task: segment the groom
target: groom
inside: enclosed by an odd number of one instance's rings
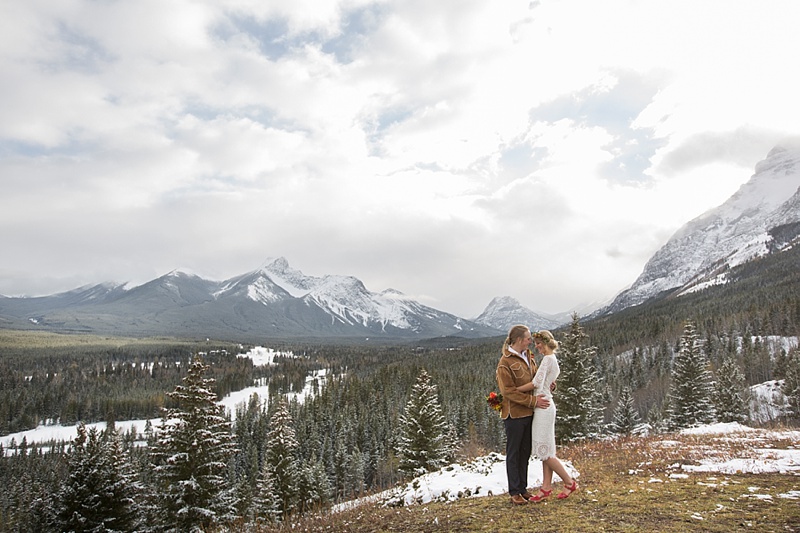
[[[531,452],[531,433],[534,407],[547,408],[550,402],[542,395],[534,396],[529,392],[519,392],[516,387],[532,382],[536,367],[529,349],[533,338],[530,331],[525,325],[518,325],[511,328],[503,346],[502,355],[497,365],[496,376],[498,386],[503,397],[500,416],[504,421],[506,440],[506,467],[509,492],[512,503],[517,505],[526,504],[532,496],[527,489],[528,465]]]

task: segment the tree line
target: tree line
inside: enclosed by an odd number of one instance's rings
[[[176,345],[165,343],[143,347],[134,345],[111,348],[103,346],[64,347],[42,349],[0,346],[0,436],[31,429],[42,423],[75,424],[79,421],[87,422],[156,418],[161,416],[161,409],[171,405],[166,393],[185,376],[195,346]],[[303,385],[307,370],[306,365],[289,363],[281,367],[279,375],[272,376],[274,369],[269,367],[254,367],[250,358],[230,357],[243,349],[237,345],[228,343],[203,343],[202,350],[211,366],[210,371],[217,381],[215,391],[221,397],[250,385],[258,378],[271,379],[286,391]]]

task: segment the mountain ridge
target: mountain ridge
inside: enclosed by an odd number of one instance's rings
[[[287,260],[281,257],[258,269],[218,282],[206,280],[196,275],[176,270],[130,289],[124,284],[103,283],[45,297],[0,299],[0,326],[34,327],[52,330],[99,333],[123,333],[131,335],[189,335],[237,339],[270,336],[293,338],[304,337],[346,337],[414,339],[445,336],[484,337],[499,335],[499,330],[421,304],[393,289],[375,293],[368,290],[360,279],[352,276],[328,275],[320,277],[307,276],[290,266]]]
[[[524,306],[516,299],[510,296],[493,298],[482,313],[473,321],[505,332],[518,323],[529,326],[532,330],[553,329],[567,321],[554,317],[544,316]]]
[[[780,250],[774,246],[773,229],[782,227],[781,237],[783,249],[798,239],[800,216],[800,145],[787,147],[779,146],[772,149],[765,159],[756,164],[754,175],[725,202],[695,218],[676,231],[663,247],[656,252],[646,264],[641,274],[628,289],[621,292],[610,304],[590,316],[600,316],[638,305],[652,298],[698,290],[713,284],[728,282],[726,273],[733,267]]]

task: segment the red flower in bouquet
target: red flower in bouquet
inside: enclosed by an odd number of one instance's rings
[[[491,391],[486,397],[487,404],[493,409],[497,411],[500,411],[502,407],[502,402],[503,398],[502,394]]]

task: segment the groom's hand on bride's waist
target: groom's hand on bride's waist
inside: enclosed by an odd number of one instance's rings
[[[537,395],[536,398],[535,403],[535,407],[542,409],[545,409],[549,407],[550,403],[550,401],[545,398],[544,395]]]

